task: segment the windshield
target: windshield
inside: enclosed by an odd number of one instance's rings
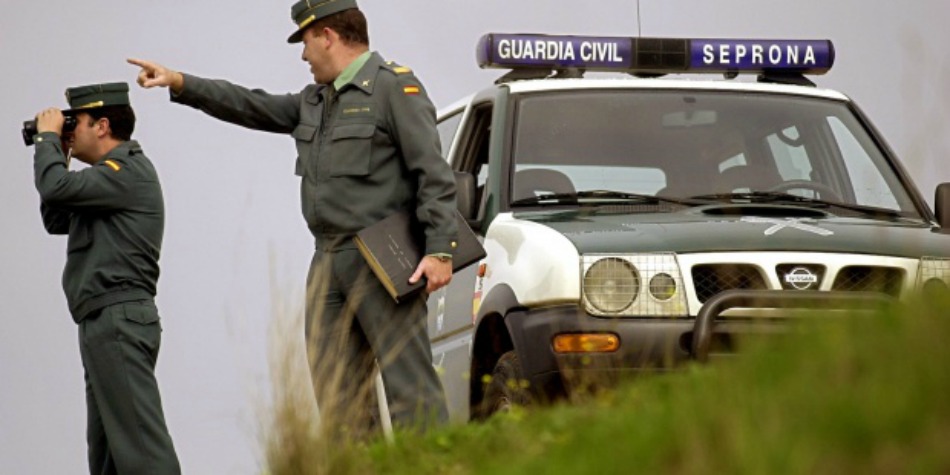
[[[888,210],[902,215],[919,216],[911,199],[888,162],[845,103],[831,100],[766,94],[713,91],[647,91],[610,90],[546,93],[521,96],[517,104],[513,151],[514,174],[512,202],[538,203],[537,196],[598,190],[676,198],[733,199],[754,200],[768,191],[773,198],[778,192],[804,198]]]

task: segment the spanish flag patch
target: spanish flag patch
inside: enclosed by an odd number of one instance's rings
[[[105,164],[116,172],[118,172],[121,168],[119,164],[112,160],[105,160],[104,162]]]
[[[417,95],[421,92],[419,86],[404,86],[403,90],[405,95]]]

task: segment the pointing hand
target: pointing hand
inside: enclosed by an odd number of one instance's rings
[[[137,82],[142,88],[163,87],[169,87],[173,93],[178,94],[183,90],[184,84],[183,76],[178,72],[165,67],[159,64],[139,59],[129,58],[126,62],[141,68],[137,78]]]

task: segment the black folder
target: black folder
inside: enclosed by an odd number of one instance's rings
[[[358,232],[354,239],[361,253],[375,274],[396,302],[400,302],[426,285],[424,277],[414,284],[408,282],[423,257],[425,236],[421,225],[408,212],[401,212],[390,216]],[[475,234],[460,213],[456,211],[458,226],[457,246],[454,250],[452,261],[454,273],[485,257],[486,253]]]

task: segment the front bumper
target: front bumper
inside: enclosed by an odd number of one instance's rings
[[[748,318],[719,320],[720,314],[732,308],[759,309],[810,309],[867,310],[881,307],[894,300],[882,294],[861,292],[773,291],[732,290],[717,295],[705,303],[697,317],[663,317],[606,318],[590,316],[579,306],[563,306],[520,310],[509,313],[506,319],[519,355],[523,371],[537,397],[563,396],[577,386],[611,384],[621,376],[649,372],[666,372],[690,360],[706,361],[711,355],[733,352],[736,337],[744,335],[784,332],[783,318]],[[619,350],[609,353],[555,353],[552,344],[554,337],[566,333],[611,333],[620,338]]]

